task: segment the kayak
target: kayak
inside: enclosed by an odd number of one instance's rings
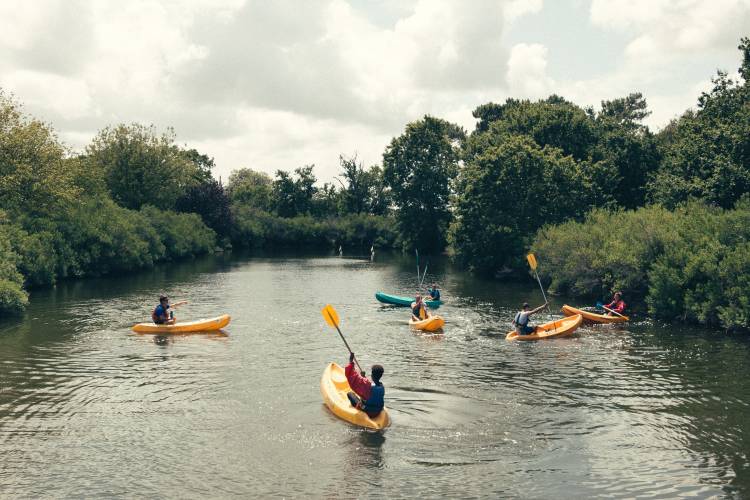
[[[505,339],[510,341],[515,340],[527,341],[563,337],[570,336],[579,326],[582,322],[583,318],[580,314],[567,317],[537,326],[534,333],[527,335],[520,335],[515,330],[508,333]]]
[[[584,322],[591,323],[620,323],[627,322],[630,318],[626,316],[606,315],[593,313],[566,305],[563,305],[562,312],[567,316],[571,316],[579,314],[583,317]]]
[[[139,323],[133,326],[132,330],[138,333],[190,333],[210,331],[216,331],[228,325],[231,319],[230,315],[227,314],[213,318],[187,322],[177,322],[171,325],[155,324],[151,322],[145,323]]]
[[[344,369],[332,361],[325,369],[322,375],[320,385],[321,392],[325,404],[334,415],[350,423],[358,426],[376,430],[383,429],[389,426],[391,422],[386,408],[375,418],[371,418],[363,411],[352,406],[347,396],[351,389],[345,375]]]
[[[409,297],[393,295],[380,292],[376,292],[375,297],[377,300],[383,303],[408,307],[414,302],[414,297]],[[440,300],[423,300],[428,307],[436,308],[440,306],[443,302]]]
[[[414,328],[425,331],[433,332],[438,330],[442,328],[445,324],[445,320],[440,316],[435,315],[420,321],[414,321],[413,318],[409,320],[409,325]]]

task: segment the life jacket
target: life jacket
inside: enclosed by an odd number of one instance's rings
[[[423,302],[422,304],[418,305],[413,308],[412,309],[412,314],[416,317],[420,318],[420,320],[422,320],[426,319],[426,317],[425,306]]]
[[[370,396],[367,400],[363,401],[362,409],[369,415],[375,416],[383,410],[384,406],[384,399],[385,389],[381,382],[379,382],[372,386]]]
[[[437,289],[433,289],[429,291],[430,295],[433,300],[440,300],[440,291]]]
[[[516,315],[514,319],[514,324],[521,327],[525,327],[528,325],[529,321],[529,317],[528,313],[525,317],[525,322],[521,324],[522,312],[524,311],[519,311]]]

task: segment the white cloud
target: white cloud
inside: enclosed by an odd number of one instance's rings
[[[547,74],[547,59],[548,49],[540,44],[528,44],[522,43],[513,46],[507,65],[507,76],[510,93],[515,96],[526,98],[544,98],[554,91],[554,82]]]

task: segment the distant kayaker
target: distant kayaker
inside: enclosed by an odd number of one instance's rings
[[[608,304],[605,307],[619,314],[623,314],[626,307],[626,305],[622,299],[622,295],[619,291],[614,294],[613,300]],[[611,311],[606,311],[606,315],[611,315]]]
[[[155,324],[171,324],[175,323],[175,319],[173,315],[169,310],[171,308],[175,308],[188,303],[185,301],[181,301],[174,304],[170,305],[168,296],[163,295],[159,297],[159,303],[153,311],[152,314],[152,319]]]
[[[354,362],[354,353],[350,353],[349,363],[345,368],[345,374],[350,386],[354,390],[347,393],[348,398],[353,406],[365,412],[369,417],[374,418],[380,414],[384,407],[384,398],[385,390],[383,385],[380,381],[384,372],[383,366],[377,364],[373,365],[371,369],[372,382],[366,377],[357,372]]]
[[[432,300],[439,301],[441,297],[440,290],[436,283],[433,283],[429,289],[427,290]]]
[[[427,310],[421,295],[417,294],[415,297],[415,302],[411,303],[411,308],[412,316],[414,321],[420,321],[428,318],[429,314]]]
[[[532,310],[529,310],[529,304],[525,302],[522,306],[522,310],[517,313],[512,323],[519,335],[529,335],[535,331],[535,327],[529,325],[530,316],[540,311],[548,305],[546,303]]]

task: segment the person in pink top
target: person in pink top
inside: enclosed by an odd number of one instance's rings
[[[614,295],[612,302],[606,305],[607,308],[619,314],[623,314],[625,309],[626,305],[622,299],[622,294],[618,290]],[[609,312],[606,313],[609,314]]]
[[[377,417],[384,408],[384,387],[380,380],[384,372],[383,366],[376,364],[371,367],[372,383],[368,378],[357,372],[354,362],[354,353],[350,353],[350,358],[349,363],[345,368],[345,374],[350,386],[352,390],[347,395],[352,405],[365,412],[372,418]]]

